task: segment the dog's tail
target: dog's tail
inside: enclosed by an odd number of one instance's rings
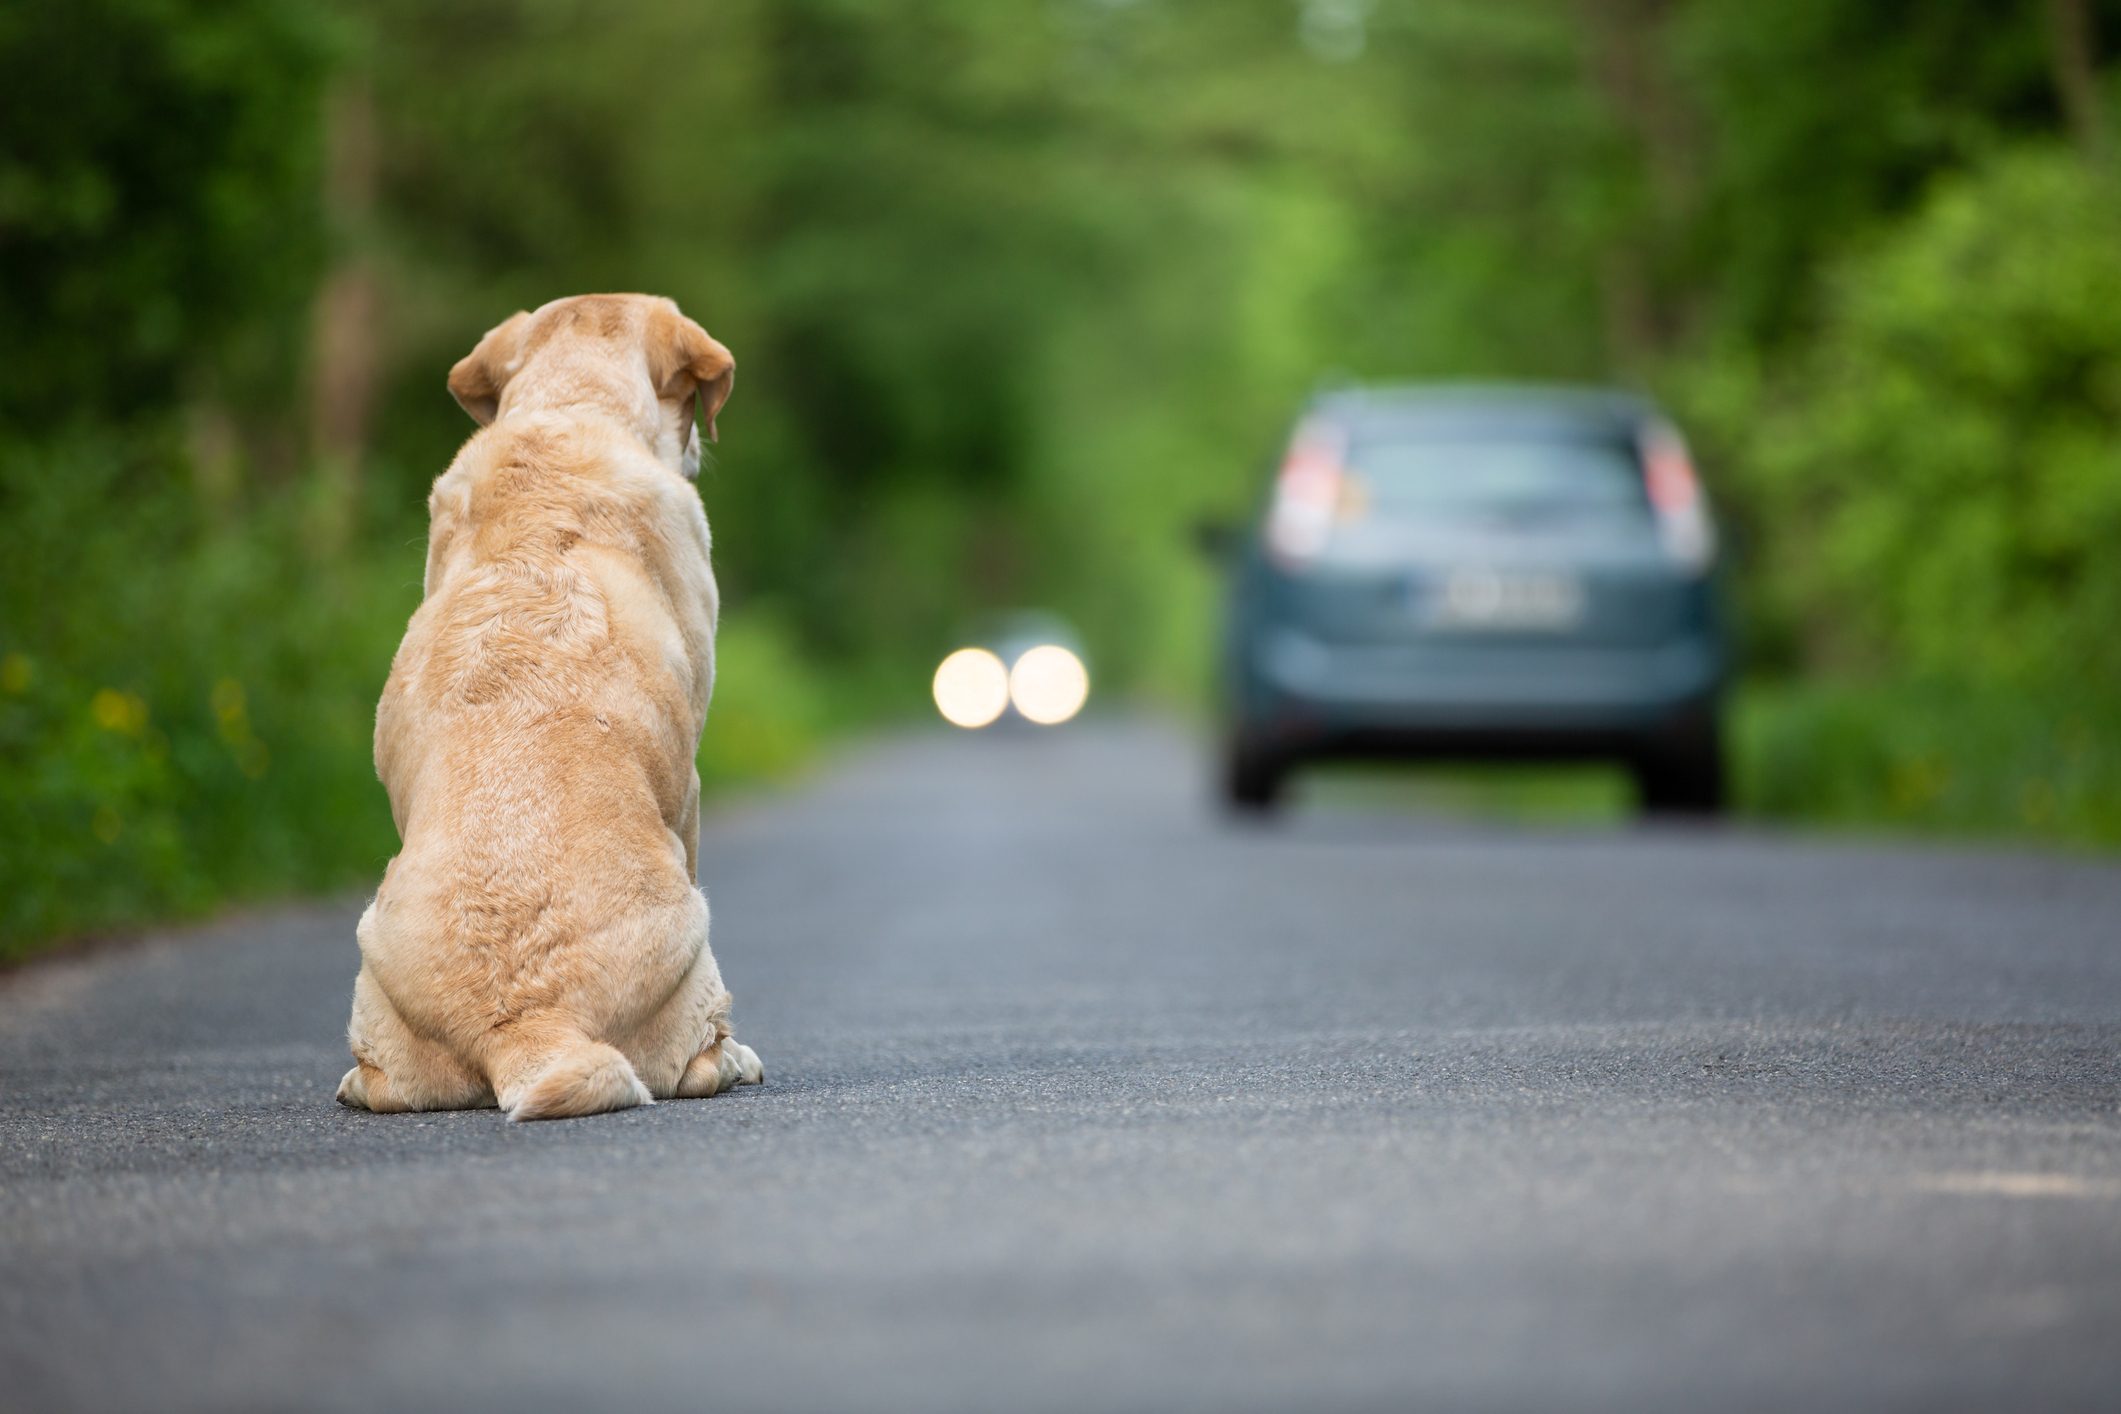
[[[522,1078],[515,1083],[497,1086],[497,1098],[512,1122],[584,1116],[654,1103],[652,1097],[625,1056],[613,1046],[578,1035],[561,1040],[515,1070]]]

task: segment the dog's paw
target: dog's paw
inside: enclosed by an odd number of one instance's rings
[[[763,1066],[756,1052],[751,1048],[728,1037],[722,1044],[722,1063],[725,1073],[734,1073],[728,1084],[760,1084],[763,1080]]]
[[[351,1109],[367,1110],[371,1108],[368,1100],[367,1089],[361,1066],[357,1065],[346,1073],[339,1084],[335,1097],[337,1103]]]
[[[694,1056],[681,1079],[676,1093],[681,1098],[703,1098],[713,1096],[740,1084],[757,1084],[763,1081],[763,1067],[755,1050],[725,1035],[719,1042]]]

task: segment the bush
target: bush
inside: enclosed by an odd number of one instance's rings
[[[0,365],[0,419],[13,427],[53,430],[82,414],[110,423],[175,405],[183,390],[278,403],[292,386],[310,296],[327,246],[321,216],[321,93],[349,38],[330,10],[290,0],[71,0],[8,6],[0,20],[0,220],[0,306],[8,310],[8,346]]]
[[[810,761],[831,723],[828,688],[802,654],[783,620],[768,609],[739,607],[725,614],[717,634],[716,687],[697,759],[704,795],[735,786],[784,780]]]
[[[1796,684],[1751,687],[1737,699],[1732,742],[1738,799],[1748,813],[1786,820],[1903,828],[1968,835],[2012,834],[2040,840],[2107,847],[2121,845],[2121,730],[2095,700],[2047,699],[1961,689]]]
[[[1838,270],[1824,327],[1792,377],[1770,391],[1766,418],[1724,436],[1746,450],[1746,479],[1774,533],[1763,567],[1790,595],[1815,664],[1939,682],[2091,690],[2121,704],[2121,555],[2121,284],[2121,185],[2068,151],[2036,149],[2003,154],[1979,170],[1943,181],[1919,214]]]
[[[20,955],[43,938],[202,912],[232,900],[373,884],[398,842],[372,762],[373,713],[394,649],[421,594],[422,536],[410,526],[334,553],[319,552],[318,516],[298,489],[260,496],[220,522],[182,484],[183,458],[169,446],[138,437],[81,435],[0,449],[0,500],[15,552],[0,559],[0,601],[17,607],[0,636],[0,959]],[[786,777],[810,757],[829,721],[829,695],[772,614],[734,612],[721,635],[718,692],[700,762],[706,790]]]
[[[2081,843],[2121,844],[2121,574],[2121,289],[2121,185],[2075,153],[2045,146],[1997,152],[1977,168],[1941,179],[1911,217],[1879,232],[1828,275],[1819,326],[1785,358],[1738,354],[1708,361],[1678,378],[1679,400],[1723,471],[1748,553],[1751,660],[1777,678],[1742,697],[1734,751],[1743,808],[1781,818],[2010,834]]]
[[[341,885],[376,873],[393,849],[392,821],[370,764],[372,712],[395,641],[419,595],[417,544],[358,558],[313,555],[303,507],[292,493],[266,499],[235,521],[218,525],[168,473],[181,459],[151,439],[77,435],[32,447],[5,448],[0,497],[15,544],[0,566],[0,601],[16,606],[0,648],[0,957],[46,935],[200,911],[229,898]]]

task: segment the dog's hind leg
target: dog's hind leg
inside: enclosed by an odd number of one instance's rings
[[[723,984],[707,939],[709,922],[705,900],[691,890],[658,923],[671,948],[687,958],[683,977],[655,1014],[620,1041],[653,1095],[659,1098],[699,1098],[711,1096],[740,1083],[759,1083],[763,1072],[756,1053],[730,1038],[731,997]]]
[[[700,1098],[711,1097],[736,1085],[763,1083],[763,1067],[755,1051],[724,1031],[715,1042],[692,1057],[675,1091],[678,1098]]]
[[[412,1032],[364,964],[356,979],[349,1041],[357,1064],[342,1078],[335,1098],[341,1105],[380,1113],[493,1107],[495,1099],[485,1080],[443,1047]]]

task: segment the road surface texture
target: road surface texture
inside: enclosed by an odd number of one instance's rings
[[[2121,867],[2032,854],[1631,828],[1537,829],[1319,806],[1272,830],[1224,824],[1208,808],[1194,749],[1160,727],[1119,723],[1014,737],[911,734],[852,753],[796,791],[711,816],[702,848],[717,950],[768,1083],[729,1096],[580,1121],[509,1126],[494,1112],[377,1117],[336,1108],[359,900],[271,913],[51,961],[0,979],[0,1399],[7,1409],[879,1410],[1739,1410],[2116,1408],[2121,1376]]]

